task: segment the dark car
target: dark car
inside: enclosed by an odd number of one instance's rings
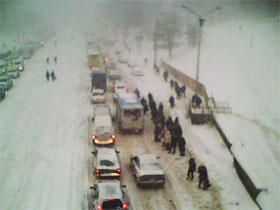
[[[121,184],[121,182],[117,180],[105,181],[104,180],[99,182],[90,188],[89,209],[98,210],[127,210],[131,209],[128,194],[126,188],[126,186]]]

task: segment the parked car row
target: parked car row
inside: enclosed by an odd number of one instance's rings
[[[115,81],[113,78],[112,96],[115,103],[116,113],[115,117],[112,113],[109,104],[105,96],[105,92],[109,88],[101,89],[92,89],[92,95],[91,102],[94,103],[93,126],[93,130],[92,139],[94,147],[93,156],[93,174],[98,180],[90,189],[89,206],[93,209],[132,209],[132,205],[130,201],[129,194],[126,186],[122,184],[120,180],[123,172],[120,157],[121,151],[117,150],[114,146],[119,137],[113,125],[116,124],[119,132],[124,133],[136,133],[141,134],[144,130],[144,117],[143,108],[139,100],[134,93],[129,93],[130,89],[127,82],[118,77]],[[159,158],[152,154],[147,150],[140,148],[131,152],[129,164],[132,173],[135,178],[137,186],[141,187],[146,186],[164,186],[167,179],[166,173],[160,163]],[[119,72],[111,69],[107,72],[107,76],[111,81],[110,74],[111,71]]]
[[[14,84],[13,80],[19,78],[22,72],[24,71],[25,67],[24,63],[24,59],[28,58],[28,59],[32,57],[33,53],[37,51],[43,44],[41,42],[35,41],[30,41],[25,43],[24,47],[14,48],[13,50],[9,50],[6,48],[2,49],[0,53],[0,100],[4,99],[6,95],[6,91],[10,90],[13,86]]]

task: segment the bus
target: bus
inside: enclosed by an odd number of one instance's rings
[[[129,132],[141,134],[143,132],[144,128],[144,116],[143,107],[140,102],[140,101],[136,96],[134,93],[119,93],[117,97],[116,104],[116,121],[120,132],[122,133]]]
[[[104,60],[102,54],[98,52],[93,50],[89,50],[88,53],[88,64],[89,68],[98,67],[102,67],[104,63]]]

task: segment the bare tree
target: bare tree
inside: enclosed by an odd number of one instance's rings
[[[176,38],[180,36],[180,27],[179,23],[178,18],[174,13],[161,13],[160,17],[158,20],[158,29],[157,33],[160,38],[158,41],[160,41],[163,43],[159,46],[162,48],[167,48],[169,53],[169,57],[171,60],[172,56],[172,49],[174,48],[176,41],[175,43]]]

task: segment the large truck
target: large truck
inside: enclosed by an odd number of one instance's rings
[[[91,75],[92,79],[92,86],[91,90],[96,89],[103,89],[105,93],[107,86],[107,76],[105,70],[101,68],[93,68],[92,71]]]
[[[94,49],[89,49],[88,53],[87,57],[88,55],[88,64],[89,68],[100,67],[102,67],[104,64],[104,60],[102,54],[97,51],[93,50]]]

